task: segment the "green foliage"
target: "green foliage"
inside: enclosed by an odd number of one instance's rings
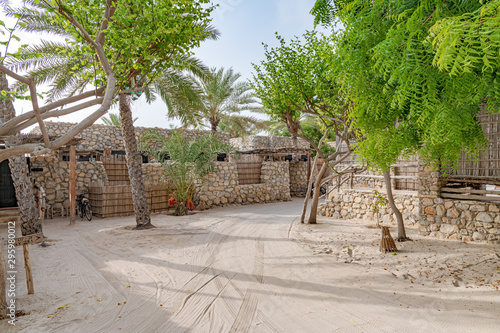
[[[221,69],[211,68],[208,75],[200,76],[194,82],[201,97],[200,101],[182,104],[176,103],[169,107],[169,117],[177,117],[186,125],[192,125],[197,127],[205,122],[209,124],[213,133],[216,132],[221,122],[224,127],[229,133],[236,132],[244,134],[250,132],[252,127],[259,128],[261,125],[259,120],[251,116],[245,116],[240,113],[244,111],[259,111],[258,101],[253,95],[251,91],[251,86],[246,82],[238,82],[241,76],[239,73],[235,73],[232,68],[228,69],[220,68]]]
[[[149,154],[162,163],[165,179],[169,187],[173,189],[173,196],[181,206],[177,207],[179,215],[183,215],[186,211],[185,209],[187,201],[192,199],[193,192],[196,186],[205,181],[207,175],[215,170],[215,159],[219,153],[231,153],[233,150],[232,146],[222,141],[220,137],[216,134],[206,134],[199,138],[187,140],[181,131],[174,131],[171,137],[167,137],[158,131],[151,130],[144,133],[141,139],[140,149]],[[168,157],[167,161],[164,157]]]
[[[313,11],[316,15],[317,23],[325,24],[332,23],[334,17],[343,27],[333,34],[337,46],[334,57],[341,59],[339,75],[342,79],[342,88],[352,101],[351,114],[362,140],[357,147],[357,152],[373,167],[386,171],[399,157],[418,153],[428,162],[434,165],[447,161],[457,161],[463,149],[476,152],[485,146],[485,140],[477,119],[480,103],[487,97],[492,104],[496,74],[484,72],[476,60],[471,57],[464,57],[464,46],[453,47],[458,43],[474,45],[470,52],[491,64],[493,59],[483,57],[490,52],[486,44],[474,43],[471,30],[462,25],[462,31],[469,34],[451,36],[445,31],[454,24],[479,13],[484,5],[477,1],[466,1],[454,2],[434,0],[418,1],[397,0],[387,1],[353,0],[332,1],[318,0]]]
[[[262,100],[263,112],[267,113],[273,121],[286,124],[287,129],[275,125],[270,128],[284,134],[291,131],[296,135],[308,138],[317,145],[328,128],[336,130],[329,133],[327,140],[335,140],[336,134],[347,126],[345,116],[348,105],[348,101],[340,89],[337,68],[338,59],[334,55],[334,39],[321,35],[316,32],[308,32],[302,37],[304,41],[298,38],[291,41],[289,46],[281,36],[277,35],[280,46],[272,49],[265,45],[265,60],[258,65],[254,65],[255,72],[252,84],[258,97]],[[321,149],[322,153],[328,155],[335,151],[327,145],[323,145]]]
[[[105,125],[112,126],[121,126],[121,118],[119,114],[110,113],[109,116],[109,118],[105,117],[106,116],[100,118],[104,123]],[[133,122],[134,122],[139,118],[135,117],[137,118],[133,118]]]
[[[209,0],[169,0],[153,1],[134,0],[112,2],[116,7],[105,31],[104,48],[107,57],[118,80],[117,87],[121,89],[146,87],[167,69],[174,69],[179,65],[179,58],[190,56],[192,47],[198,47],[200,42],[208,38],[213,38],[215,31],[209,25],[212,6],[208,6]],[[25,49],[15,57],[15,70],[30,70],[37,83],[53,82],[53,93],[49,98],[54,99],[63,94],[72,94],[80,92],[88,83],[97,87],[106,85],[106,77],[98,61],[93,45],[86,41],[82,31],[75,28],[69,21],[75,19],[93,40],[101,31],[101,21],[106,8],[106,0],[78,0],[64,3],[57,1],[26,1],[22,8],[8,8],[8,14],[22,17],[22,29],[32,32],[52,33],[65,38],[65,43],[44,42],[40,45]]]
[[[263,110],[274,120],[286,121],[287,114],[292,120],[299,120],[305,111],[326,113],[334,106],[339,105],[335,74],[335,60],[332,56],[333,50],[332,40],[324,36],[320,36],[315,32],[308,32],[303,36],[305,43],[297,38],[288,45],[281,36],[276,35],[281,46],[274,48],[270,48],[264,44],[266,60],[261,61],[260,65],[254,65],[255,72],[252,84],[258,97],[262,100]]]
[[[375,201],[372,205],[372,211],[376,213],[377,214],[379,214],[381,208],[384,208],[388,206],[389,202],[385,196],[376,190],[373,190],[372,192],[375,196],[376,200]]]

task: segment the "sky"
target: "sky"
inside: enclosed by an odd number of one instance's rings
[[[234,71],[242,75],[241,80],[252,79],[253,63],[257,64],[264,59],[264,43],[272,47],[278,45],[275,35],[276,31],[288,41],[296,36],[301,36],[305,31],[314,29],[313,16],[309,14],[316,0],[216,0],[212,2],[219,5],[212,14],[212,24],[221,32],[218,40],[204,42],[199,48],[194,50],[195,56],[202,60],[208,67],[232,67]],[[166,119],[166,107],[160,99],[151,104],[146,103],[143,97],[132,104],[133,117],[138,117],[135,126],[170,128],[179,126],[178,121]],[[92,108],[75,114],[53,119],[53,121],[79,122],[97,108]],[[17,114],[32,110],[30,102],[16,100],[15,105]],[[109,111],[118,114],[118,110],[114,108]],[[95,123],[102,123],[101,119]],[[20,38],[29,38],[21,35]]]

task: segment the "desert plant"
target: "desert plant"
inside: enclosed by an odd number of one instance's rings
[[[184,137],[183,132],[179,131],[174,131],[171,137],[167,137],[157,130],[151,130],[144,133],[141,139],[141,150],[146,152],[162,163],[165,180],[168,187],[172,189],[173,194],[169,201],[169,205],[174,208],[174,215],[181,216],[187,214],[188,210],[195,209],[192,200],[193,193],[196,187],[204,182],[209,173],[215,170],[215,159],[219,153],[230,153],[234,150],[230,145],[226,143],[216,134],[207,134],[195,139],[188,139]]]

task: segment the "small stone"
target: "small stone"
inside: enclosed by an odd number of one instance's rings
[[[472,237],[474,241],[482,241],[486,239],[486,236],[485,235],[478,232],[474,232]]]
[[[457,209],[453,208],[448,211],[447,216],[451,218],[456,218],[460,216],[460,215]],[[446,204],[445,205],[446,207]]]
[[[424,198],[422,201],[422,205],[426,207],[428,206],[432,206],[434,204],[433,200],[432,200],[428,198]]]
[[[492,212],[500,212],[500,209],[498,205],[493,205],[493,204],[489,206],[489,211]]]
[[[446,211],[444,206],[442,205],[437,205],[436,207],[436,211],[438,216],[444,216]]]
[[[476,217],[476,220],[482,222],[490,223],[493,222],[493,218],[488,213],[484,212],[480,212]]]
[[[440,231],[447,236],[452,235],[459,232],[459,228],[455,225],[454,225],[445,224],[441,225]]]
[[[480,212],[484,212],[485,210],[485,206],[481,205],[474,205],[470,207],[470,211]]]
[[[435,208],[433,207],[426,207],[425,209],[425,213],[428,215],[436,215],[437,213]]]

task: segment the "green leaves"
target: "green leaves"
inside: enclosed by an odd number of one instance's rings
[[[178,58],[189,55],[192,48],[199,45],[200,41],[213,37],[213,29],[209,28],[210,14],[213,9],[208,0],[171,0],[149,1],[136,0],[114,2],[116,7],[111,9],[113,15],[107,22],[107,26],[102,31],[102,22],[106,7],[106,0],[76,0],[64,3],[58,1],[30,2],[25,6],[18,8],[10,8],[11,14],[21,18],[22,28],[32,32],[52,33],[65,37],[67,41],[67,47],[63,48],[52,45],[59,53],[50,55],[46,53],[35,52],[36,46],[29,52],[23,52],[23,62],[30,58],[43,58],[46,63],[62,62],[66,79],[62,79],[62,75],[56,76],[61,78],[55,85],[59,90],[52,96],[57,97],[64,90],[61,84],[73,82],[68,88],[69,93],[74,92],[77,87],[85,87],[84,82],[103,80],[105,76],[96,58],[94,47],[84,36],[84,31],[94,40],[103,33],[106,57],[110,62],[118,81],[118,88],[128,87],[133,80],[143,86],[156,78],[159,72],[174,65]],[[48,67],[37,67],[41,62],[35,62],[30,65],[40,74],[49,70]],[[70,21],[74,19],[83,29],[77,29]],[[27,66],[26,61],[20,66]]]
[[[198,184],[206,180],[207,175],[215,170],[215,159],[219,153],[233,153],[233,147],[226,143],[216,134],[206,134],[200,137],[188,139],[182,131],[174,131],[171,136],[166,137],[165,134],[155,130],[151,130],[144,133],[140,141],[140,149],[148,153],[161,163],[163,167],[166,184],[173,190],[175,200],[179,203],[185,203],[192,198],[193,191]]]
[[[435,165],[445,161],[456,162],[462,149],[478,151],[486,144],[476,117],[480,104],[485,98],[492,102],[495,97],[497,71],[500,63],[498,59],[500,40],[498,13],[500,1],[489,1],[482,4],[476,1],[453,2],[436,0],[416,1],[391,0],[387,1],[354,0],[348,1],[318,0],[316,9],[324,11],[318,13],[317,19],[323,23],[327,9],[343,26],[336,33],[336,53],[340,62],[338,75],[342,78],[341,88],[352,101],[351,116],[363,140],[357,147],[357,152],[375,168],[385,170],[402,155],[418,153],[427,161]]]

